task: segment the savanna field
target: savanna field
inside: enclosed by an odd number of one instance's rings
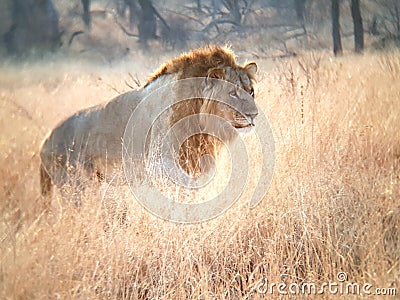
[[[349,54],[336,58],[325,52],[304,53],[295,58],[277,61],[251,57],[238,57],[244,60],[256,60],[259,65],[256,101],[268,117],[274,133],[276,148],[276,168],[269,192],[260,204],[251,211],[248,207],[249,193],[245,192],[240,200],[222,216],[204,223],[189,225],[174,224],[154,217],[136,202],[126,187],[105,183],[85,189],[80,207],[74,206],[68,198],[55,191],[49,200],[41,196],[39,186],[39,147],[46,135],[59,121],[80,109],[105,101],[136,86],[137,81],[143,83],[149,74],[169,56],[154,58],[151,66],[144,63],[141,57],[135,62],[107,67],[93,64],[55,59],[30,63],[4,62],[0,68],[0,181],[1,209],[0,230],[1,244],[0,299],[152,299],[277,299],[283,296],[272,284],[286,283],[286,293],[305,283],[314,283],[318,292],[325,282],[345,282],[372,285],[365,299],[397,299],[400,289],[400,52],[394,51],[356,55]],[[334,298],[340,296],[325,289],[323,294],[308,297]],[[381,293],[392,293],[396,288],[397,296],[376,296],[377,288],[386,288]],[[250,158],[251,163],[257,169],[257,158]],[[300,293],[299,299],[308,296]]]

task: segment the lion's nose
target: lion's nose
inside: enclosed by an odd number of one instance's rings
[[[251,126],[255,126],[255,119],[258,114],[258,112],[254,113],[248,114],[246,114],[246,116],[248,120],[251,125]]]

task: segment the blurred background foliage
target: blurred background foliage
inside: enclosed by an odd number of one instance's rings
[[[94,52],[106,60],[111,60],[126,57],[133,49],[156,49],[160,50],[185,49],[211,42],[238,44],[234,46],[251,44],[255,52],[267,56],[291,56],[300,50],[336,49],[334,54],[341,54],[343,49],[361,51],[366,47],[377,49],[398,46],[400,39],[400,2],[396,0],[243,0],[197,0],[189,1],[165,0],[161,1],[139,0],[4,0],[0,2],[0,52],[4,55],[22,55],[61,50],[66,53],[81,54]]]

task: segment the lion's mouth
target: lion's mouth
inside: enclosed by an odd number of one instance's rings
[[[249,123],[243,124],[234,123],[233,126],[234,127],[237,129],[241,129],[254,127],[256,125],[254,124]]]
[[[249,129],[253,127],[255,127],[255,118],[257,114],[242,114],[238,112],[235,112],[234,118],[232,124],[233,127],[237,129]]]
[[[250,121],[248,118],[240,116],[235,118],[234,121],[232,125],[237,129],[250,128],[255,126],[254,119],[252,118],[250,118]]]

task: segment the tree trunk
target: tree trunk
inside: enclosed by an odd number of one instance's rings
[[[20,55],[32,49],[45,50],[54,50],[61,45],[60,39],[61,35],[59,29],[59,15],[52,1],[50,0],[13,0],[12,26],[4,36],[5,45],[8,53]]]
[[[395,14],[396,25],[397,33],[397,38],[400,39],[400,5],[397,3],[395,3],[395,8],[394,6]]]
[[[81,0],[83,7],[83,15],[82,17],[84,22],[87,29],[90,29],[91,25],[90,7],[90,0]]]
[[[239,1],[237,0],[224,0],[223,2],[225,6],[229,11],[233,18],[233,20],[232,20],[235,24],[240,25],[242,20],[242,15],[240,10]],[[216,0],[215,2],[217,2]]]
[[[294,0],[295,7],[297,19],[301,24],[304,24],[305,16],[305,6],[306,0]]]
[[[196,3],[197,1],[197,9],[200,13],[202,10],[201,0],[197,0]]]
[[[356,52],[360,53],[363,51],[364,47],[364,40],[363,25],[362,18],[360,10],[360,1],[358,0],[352,0],[351,3],[351,11],[354,27],[355,48]]]
[[[132,30],[134,26],[135,22],[135,20],[137,8],[135,1],[136,0],[124,0],[129,9],[129,21],[130,29]]]
[[[237,25],[240,25],[242,20],[242,15],[240,11],[238,0],[232,0],[232,10],[231,12],[233,15],[234,20]]]
[[[343,51],[342,48],[341,38],[340,31],[340,21],[339,19],[340,15],[340,11],[339,0],[331,0],[332,2],[332,27],[333,47],[334,55],[336,56],[341,55]]]
[[[215,21],[218,13],[219,13],[221,6],[221,0],[212,0],[212,6],[213,10],[212,15],[212,21]]]
[[[116,7],[117,13],[120,17],[124,18],[125,16],[126,8],[127,4],[127,0],[114,0],[115,5]]]
[[[375,36],[379,35],[378,25],[378,21],[377,16],[374,16],[369,27],[369,32],[370,34]]]
[[[148,40],[156,38],[156,25],[157,27],[155,10],[150,0],[139,0],[139,4],[141,8],[141,13],[140,13],[138,29],[139,33],[139,42],[146,47]]]

